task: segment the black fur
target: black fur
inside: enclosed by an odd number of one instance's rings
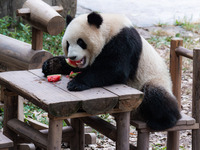
[[[73,19],[70,15],[67,15],[66,18],[66,26],[70,25],[69,24]]]
[[[89,14],[88,17],[88,22],[90,25],[94,25],[98,28],[99,28],[103,21],[103,20],[100,14],[93,12]]]
[[[126,82],[130,76],[130,75],[135,74],[138,66],[139,57],[141,53],[142,47],[141,39],[139,35],[135,29],[133,28],[124,28],[121,32],[111,39],[109,43],[105,45],[98,57],[95,60],[93,64],[82,71],[82,73],[77,75],[73,80],[69,82],[67,88],[72,91],[79,91],[87,89],[94,87],[98,87],[103,86],[120,83],[126,83]]]
[[[138,109],[139,113],[139,114],[143,115],[141,117],[144,119],[149,127],[154,130],[165,130],[165,129],[173,127],[176,124],[177,120],[181,118],[181,116],[178,110],[178,106],[176,98],[167,92],[164,88],[156,86],[152,84],[147,84],[143,87],[142,91],[144,92],[144,98],[141,104]]]
[[[70,66],[66,63],[66,57],[64,56],[57,56],[52,58],[51,58],[44,62],[44,63],[42,67],[42,71],[44,74],[44,76],[55,74],[68,74],[72,71],[71,70],[77,71],[79,70]]]
[[[80,74],[79,74],[72,80],[68,84],[67,88],[72,91],[79,91],[88,89],[94,87],[98,87],[103,86],[120,83],[125,83],[131,76],[135,74],[138,67],[138,63],[140,56],[142,48],[142,44],[141,39],[137,31],[133,28],[123,28],[121,32],[111,39],[104,47],[99,55],[95,60],[93,64],[82,70]],[[55,57],[46,61],[43,66],[43,72],[45,75],[52,74],[60,73],[65,74],[69,74],[70,71],[81,71],[76,68],[73,68],[68,65],[63,57]]]

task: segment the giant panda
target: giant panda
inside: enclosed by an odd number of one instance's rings
[[[144,92],[144,97],[142,102],[136,111],[132,113],[132,118],[139,118],[145,121],[149,127],[154,130],[163,130],[171,127],[175,125],[177,121],[181,117],[176,99],[172,92],[172,82],[166,65],[163,60],[150,44],[142,37],[138,33],[131,23],[129,19],[123,15],[115,14],[101,14],[94,12],[81,15],[73,19],[67,16],[67,27],[62,40],[62,47],[66,56],[60,56],[54,57],[44,62],[42,69],[45,76],[59,73],[64,74],[68,74],[72,71],[82,71],[78,75],[69,82],[67,86],[68,90],[73,91],[80,91],[95,87],[105,86],[115,84],[126,84]],[[67,58],[76,63],[77,68],[71,67],[66,61]]]

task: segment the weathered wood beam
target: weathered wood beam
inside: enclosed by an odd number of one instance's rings
[[[180,46],[176,48],[175,51],[177,55],[183,56],[190,59],[193,59],[193,51],[192,51],[181,46]]]
[[[27,9],[17,11],[19,15],[20,13],[24,19],[30,24],[37,29],[48,33],[51,35],[56,35],[62,32],[65,27],[65,21],[63,17],[55,11],[55,9],[41,0],[27,0],[22,7]],[[22,15],[24,12],[24,14],[28,14],[29,12],[28,7],[30,10],[30,14],[28,15]]]
[[[12,119],[8,121],[7,124],[10,129],[21,136],[25,138],[29,141],[32,142],[37,145],[43,148],[47,148],[48,143],[47,142],[47,136],[46,136],[37,130],[34,129],[25,123],[20,121],[17,119]]]
[[[37,51],[33,51],[30,44],[14,39],[4,35],[0,34],[0,71],[23,70],[41,68],[43,63],[43,62],[49,58],[53,57],[53,55],[51,53],[44,50]]]
[[[192,100],[193,98],[192,105],[192,115],[196,120],[197,123],[200,123],[200,85],[200,62],[200,48],[195,48],[193,52],[193,87]],[[192,130],[192,149],[195,150],[196,150],[200,149],[200,130],[199,128],[196,130]]]
[[[78,119],[80,119],[85,123],[96,130],[109,138],[114,141],[118,140],[117,139],[117,128],[113,125],[102,119],[96,116],[93,116],[89,117],[83,117]],[[130,144],[129,143],[130,149],[131,150],[136,150],[136,147],[134,145]]]
[[[30,15],[31,11],[31,9],[29,8],[21,8],[16,10],[16,14],[17,16],[21,16]],[[61,12],[63,11],[63,7],[61,6],[51,6],[55,11],[60,13]]]

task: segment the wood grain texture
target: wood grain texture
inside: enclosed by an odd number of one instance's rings
[[[200,123],[200,85],[200,62],[200,48],[195,48],[193,52],[193,90],[192,99],[193,97],[192,106],[192,115],[196,120],[197,123]],[[199,128],[196,130],[192,130],[192,149],[195,150],[199,150],[200,148],[200,130]]]
[[[115,117],[116,121],[117,131],[116,148],[116,150],[129,150],[129,141],[130,125],[130,112],[121,112],[123,113],[116,114],[114,115],[118,117]]]
[[[20,121],[16,119],[12,119],[10,120],[9,120],[7,124],[8,124],[8,127],[18,134],[19,134],[23,137],[27,139],[28,141],[32,142],[37,145],[43,148],[47,148],[47,137],[41,133],[39,131],[32,128],[25,123]]]
[[[17,92],[20,95],[29,100],[38,106],[42,108],[48,112],[50,117],[68,117],[77,112],[81,107],[81,110],[93,115],[106,112],[113,111],[113,108],[118,104],[123,106],[123,111],[127,111],[131,109],[136,108],[141,101],[142,93],[136,90],[130,90],[133,88],[128,87],[124,88],[123,92],[116,90],[111,91],[104,88],[93,88],[88,90],[77,92],[72,92],[67,90],[66,86],[69,81],[69,79],[62,75],[62,80],[54,83],[47,82],[47,80],[43,75],[40,68],[37,70],[8,72],[0,73],[0,84],[5,86],[10,89]],[[122,85],[115,85],[115,88],[121,89]],[[120,109],[118,107],[119,111],[120,113]],[[120,98],[120,102],[118,102]]]
[[[193,51],[187,49],[181,46],[180,46],[176,48],[175,51],[177,55],[183,56],[190,59],[193,59]]]
[[[88,90],[77,92],[71,92],[67,90],[67,83],[71,80],[65,77],[67,76],[63,75],[61,81],[54,83],[54,85],[67,92],[78,97],[82,100],[82,109],[85,111],[90,114],[97,114],[106,112],[110,110],[115,107],[118,101],[118,95],[117,95],[114,93],[108,91],[108,90],[101,88],[93,88]],[[39,77],[42,77],[43,75],[40,69],[36,69],[34,70],[30,70],[31,72]],[[98,104],[98,105],[95,104],[99,103]],[[44,77],[43,79],[45,79]]]
[[[176,48],[180,46],[183,46],[183,40],[179,38],[174,38],[171,40],[170,55],[170,71],[173,87],[173,93],[177,99],[179,107],[180,110],[181,108],[181,87],[182,69],[182,56],[178,56],[175,51]],[[168,132],[167,141],[167,148],[168,150],[179,149],[179,132],[177,131],[173,131],[175,132]]]
[[[48,141],[47,150],[61,150],[62,133],[62,120],[54,120],[50,118],[49,121],[49,126]]]
[[[36,51],[32,50],[31,45],[27,43],[14,39],[4,35],[0,34],[0,71],[20,70],[24,70],[31,69],[41,68],[44,61],[47,59],[52,57],[52,54],[44,50]]]
[[[30,8],[30,15],[26,15],[22,17],[30,24],[34,27],[40,30],[48,33],[51,35],[56,35],[62,32],[65,26],[65,22],[63,17],[56,12],[53,8],[44,2],[40,0],[36,0],[32,1],[33,0],[28,0],[24,3],[23,8]]]
[[[84,128],[84,123],[80,120],[77,118],[73,119],[71,119],[71,125],[75,133],[71,138],[70,143],[70,149],[73,150],[84,150],[85,145],[85,141]]]
[[[35,50],[42,50],[43,46],[43,31],[37,29],[33,27],[32,28],[32,49]]]
[[[66,117],[69,111],[70,112],[75,112],[79,109],[81,99],[70,94],[69,93],[59,89],[52,83],[50,83],[41,78],[38,77],[27,71],[16,71],[14,72],[5,72],[0,74],[0,84],[5,85],[10,89],[15,91],[20,95],[29,100],[38,106],[42,108],[47,111],[54,116],[58,116],[63,112]],[[70,110],[66,111],[66,109]]]
[[[17,137],[17,133],[16,135],[8,126],[8,121],[11,119],[19,117],[17,116],[18,108],[18,95],[15,94],[17,93],[14,93],[8,90],[4,90],[4,118],[3,124],[4,128],[3,133],[5,135],[9,138],[15,142],[16,142]],[[16,143],[14,145],[14,149],[16,149]]]

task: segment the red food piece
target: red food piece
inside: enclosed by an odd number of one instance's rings
[[[49,82],[56,82],[60,80],[61,80],[61,75],[59,74],[55,74],[57,75],[51,75],[47,76],[48,83]]]
[[[79,66],[76,64],[81,62],[81,60],[77,61],[74,61],[68,58],[67,57],[66,61],[70,66],[75,68]]]
[[[68,78],[73,78],[80,73],[82,72],[75,72],[71,71],[69,75],[65,76]]]

